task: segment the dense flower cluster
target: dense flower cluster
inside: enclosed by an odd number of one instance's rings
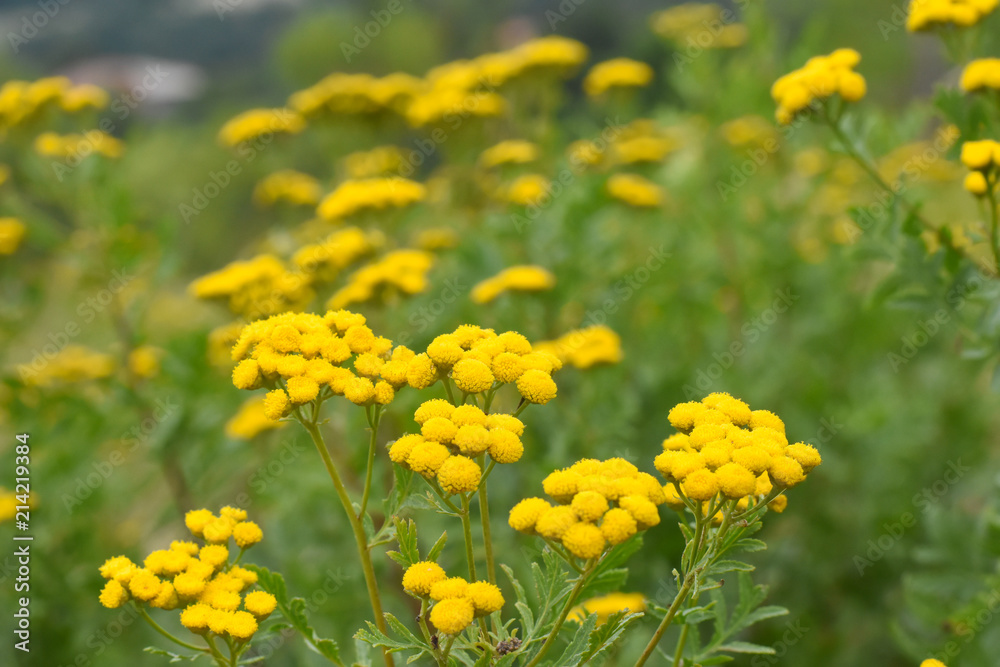
[[[550,181],[544,176],[540,174],[526,174],[518,177],[505,187],[500,190],[500,198],[511,203],[523,206],[537,206],[546,195],[551,187]]]
[[[447,635],[455,635],[461,632],[472,623],[475,618],[487,615],[500,610],[504,604],[504,599],[498,586],[485,581],[470,582],[460,577],[448,577],[442,567],[436,563],[428,561],[421,561],[411,565],[404,574],[402,582],[404,590],[418,598],[435,602],[430,611],[430,622],[440,632]]]
[[[352,304],[365,302],[373,298],[381,288],[391,287],[407,295],[417,294],[426,290],[428,286],[427,274],[434,264],[434,255],[424,251],[411,249],[403,249],[388,253],[377,260],[359,269],[351,275],[347,284],[335,293],[326,304],[329,309],[340,309]]]
[[[338,277],[343,270],[360,259],[370,254],[383,245],[385,239],[383,233],[376,231],[363,231],[357,227],[345,227],[330,234],[320,242],[301,246],[290,259],[297,269],[315,282],[329,282]]]
[[[566,619],[582,623],[591,614],[597,614],[597,626],[605,623],[610,615],[620,611],[635,612],[646,611],[646,597],[641,593],[624,593],[617,592],[602,596],[592,598],[573,608]]]
[[[539,150],[537,145],[531,142],[522,140],[505,140],[486,149],[480,155],[478,161],[481,166],[489,168],[507,164],[524,164],[536,161],[539,156]]]
[[[318,215],[327,220],[337,221],[363,211],[405,207],[424,200],[427,194],[426,187],[419,183],[398,177],[349,180],[342,183],[322,200],[317,209]]]
[[[971,61],[963,71],[960,83],[962,89],[967,92],[973,92],[984,89],[1000,90],[1000,58],[984,58]]]
[[[246,261],[235,261],[219,270],[206,275],[194,281],[190,286],[191,293],[199,299],[227,299],[230,310],[249,319],[302,308],[311,300],[313,295],[308,279],[302,275],[290,272],[279,258],[269,254],[263,254]]]
[[[1000,177],[1000,142],[993,140],[981,140],[979,141],[968,141],[963,144],[961,154],[961,161],[970,171],[966,178],[964,183],[966,190],[978,196],[986,195],[995,191]]]
[[[607,547],[619,544],[639,532],[660,523],[658,506],[666,502],[667,498],[664,488],[652,475],[640,471],[632,464],[619,457],[603,461],[584,459],[565,469],[554,471],[543,480],[543,490],[557,503],[553,505],[544,499],[535,497],[522,500],[511,509],[508,525],[520,532],[539,535],[546,539],[559,541],[572,555],[584,559],[597,558]]]
[[[712,39],[705,45],[699,36],[697,43],[706,48],[733,48],[743,45],[749,34],[745,25],[726,20],[723,8],[719,5],[707,3],[685,3],[653,14],[651,20],[653,31],[660,36],[673,41],[683,42],[700,34],[712,35]]]
[[[108,94],[101,88],[88,84],[74,86],[67,77],[47,77],[31,82],[19,80],[7,80],[0,88],[0,127],[8,128],[28,123],[49,108],[57,107],[66,112],[73,113],[89,108],[100,109],[107,106],[109,99]]]
[[[507,291],[543,291],[551,289],[555,284],[555,278],[553,274],[542,267],[530,265],[508,267],[492,277],[475,284],[470,295],[473,302],[481,304],[488,303]]]
[[[108,354],[100,353],[81,345],[69,344],[48,360],[47,364],[41,370],[29,369],[21,372],[26,384],[42,386],[64,383],[73,383],[110,377],[115,372],[116,364],[114,357]]]
[[[677,140],[663,131],[655,122],[649,119],[637,119],[622,128],[610,145],[610,161],[616,164],[659,163],[664,157],[678,148]]]
[[[303,115],[309,117],[326,114],[370,114],[387,110],[400,111],[419,93],[423,86],[422,82],[415,77],[401,73],[395,73],[382,77],[376,77],[363,73],[350,74],[342,73],[332,73],[312,86],[292,94],[288,101],[288,106]]]
[[[265,397],[264,412],[269,419],[277,420],[289,414],[296,406],[312,402],[319,396],[341,395],[357,405],[388,404],[393,400],[396,391],[406,383],[405,362],[413,358],[413,352],[402,346],[393,349],[391,340],[374,335],[362,315],[341,310],[328,312],[325,316],[302,313],[286,313],[251,323],[245,327],[232,351],[232,358],[237,364],[233,371],[233,385],[240,389],[252,390],[264,387],[271,389]],[[343,365],[352,357],[354,361],[353,370]]]
[[[968,27],[974,25],[997,8],[998,0],[911,0],[907,20],[907,29],[911,31],[923,31],[945,26]]]
[[[866,92],[866,83],[864,78],[852,69],[860,62],[860,54],[853,49],[843,48],[836,50],[827,56],[817,56],[808,60],[805,66],[781,77],[772,85],[771,94],[777,105],[776,118],[780,124],[789,124],[798,115],[807,111],[814,102],[820,102],[837,93],[845,102],[855,102],[863,98]]]
[[[620,336],[607,325],[592,325],[581,329],[570,331],[555,340],[536,343],[532,346],[537,350],[550,352],[560,359],[563,364],[568,364],[581,369],[586,369],[598,364],[614,364],[622,361],[623,355]]]
[[[258,629],[258,623],[269,616],[278,604],[274,596],[262,591],[248,591],[257,581],[257,574],[230,562],[230,540],[242,551],[259,542],[263,536],[261,529],[247,518],[245,510],[224,506],[217,517],[207,508],[186,513],[185,522],[192,535],[204,541],[204,546],[192,541],[173,541],[169,548],[153,551],[145,558],[141,567],[123,555],[108,559],[100,568],[100,573],[107,581],[100,594],[100,603],[107,608],[118,608],[130,601],[140,605],[167,610],[181,609],[180,622],[191,632],[208,637],[215,636],[240,643],[248,642]]]
[[[653,69],[645,63],[626,58],[615,58],[595,65],[589,70],[583,82],[583,87],[586,94],[592,97],[598,96],[613,88],[633,88],[647,86],[653,79]]]
[[[401,149],[392,145],[374,147],[370,150],[353,152],[344,157],[343,162],[348,175],[352,179],[365,179],[398,174],[404,163],[404,157]]]
[[[305,173],[290,169],[285,169],[271,174],[260,181],[256,186],[253,193],[254,201],[263,206],[269,206],[281,201],[296,205],[314,206],[318,203],[321,195],[321,188],[319,182],[313,177]]]
[[[91,130],[83,134],[74,134],[60,135],[53,132],[45,132],[36,137],[34,144],[35,151],[41,156],[61,158],[76,157],[83,157],[93,154],[98,154],[110,158],[117,158],[121,156],[125,148],[121,141],[99,130]]]
[[[298,113],[286,108],[275,109],[253,109],[243,112],[226,122],[220,130],[218,136],[219,141],[226,146],[236,146],[244,142],[263,136],[277,133],[290,134],[297,134],[307,127],[305,121]]]
[[[10,255],[17,251],[26,233],[26,226],[20,219],[12,217],[0,217],[0,255]]]
[[[773,489],[786,489],[801,483],[809,472],[821,463],[820,453],[813,447],[805,443],[788,444],[784,424],[778,416],[766,410],[751,410],[746,403],[725,393],[712,393],[699,402],[688,402],[677,405],[669,412],[668,419],[679,432],[663,441],[664,452],[655,457],[654,465],[671,485],[668,490],[672,506],[681,507],[680,495],[694,501],[735,500],[745,507],[753,499],[758,500],[770,494]],[[786,503],[779,498],[774,508],[780,511]]]
[[[231,438],[249,440],[263,431],[285,427],[288,423],[275,421],[268,418],[264,408],[265,403],[263,396],[254,396],[243,403],[235,415],[226,422],[225,429],[226,435]]]
[[[664,197],[663,190],[658,186],[647,179],[635,174],[622,174],[613,174],[607,181],[606,188],[609,195],[613,198],[634,207],[641,208],[654,208],[661,205]]]

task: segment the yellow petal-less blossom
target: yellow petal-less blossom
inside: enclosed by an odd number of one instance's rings
[[[251,521],[242,521],[233,526],[232,535],[234,541],[241,549],[245,549],[259,542],[263,539],[263,533],[260,527],[255,523]]]
[[[229,438],[249,440],[263,431],[280,428],[287,426],[287,422],[279,422],[269,419],[264,412],[264,397],[256,396],[243,403],[238,412],[225,424],[225,433]]]
[[[582,369],[587,369],[599,364],[618,364],[623,358],[620,336],[606,325],[593,325],[586,328],[570,331],[555,340],[537,343],[532,346],[536,350],[549,352],[559,358],[561,362]]]
[[[289,134],[297,134],[305,128],[305,120],[295,111],[285,108],[273,109],[251,109],[240,114],[225,123],[218,133],[218,140],[224,145],[232,147],[242,143],[262,136],[280,133]]]
[[[938,28],[953,27],[960,28],[973,26],[995,10],[998,4],[998,0],[911,0],[907,17],[906,26],[909,31],[917,32]]]
[[[615,58],[595,65],[589,70],[583,82],[583,88],[588,96],[597,97],[612,88],[633,88],[647,86],[653,79],[653,69],[645,63],[626,58]]]
[[[504,599],[500,590],[496,585],[485,581],[476,581],[468,584],[462,597],[470,601],[474,608],[475,615],[486,615],[500,610],[504,604]]]
[[[539,206],[550,191],[551,183],[547,178],[540,174],[524,174],[516,178],[499,192],[500,198],[504,201],[521,206]]]
[[[654,13],[650,18],[653,31],[661,37],[683,44],[696,40],[700,48],[719,49],[738,48],[746,42],[748,35],[747,27],[743,24],[731,22],[722,6],[712,3],[702,3],[688,2]],[[709,25],[713,26],[710,32],[705,29]],[[707,37],[710,33],[711,40],[705,40],[703,36]]]
[[[921,662],[920,667],[948,667],[944,663],[936,659],[926,659]]]
[[[245,642],[251,638],[258,629],[258,624],[256,618],[250,613],[246,611],[234,611],[228,618],[228,622],[226,628],[226,633],[231,637],[238,642]]]
[[[128,584],[128,589],[132,596],[141,601],[150,601],[158,596],[162,587],[163,583],[158,577],[148,570],[144,568],[140,568],[131,578]]]
[[[192,510],[186,513],[185,518],[185,525],[192,534],[198,537],[201,537],[204,529],[209,523],[215,519],[214,514],[209,510],[203,508],[198,510]]]
[[[0,255],[10,255],[17,251],[26,233],[26,226],[20,219],[12,217],[0,217]]]
[[[63,158],[81,158],[96,154],[112,159],[121,157],[124,151],[124,144],[118,139],[100,130],[91,130],[82,134],[75,134],[59,135],[53,132],[46,132],[37,136],[33,144],[35,152],[44,157]]]
[[[414,595],[422,597],[429,595],[432,586],[437,583],[447,578],[444,570],[437,563],[429,561],[420,561],[409,566],[405,572],[402,581],[403,588]]]
[[[120,607],[126,603],[129,599],[129,592],[120,582],[114,579],[110,579],[105,585],[100,594],[99,600],[102,605],[107,608],[112,609]]]
[[[574,496],[571,502],[571,506],[581,521],[595,522],[599,519],[607,512],[609,507],[607,498],[603,495],[593,491],[586,491],[578,493]]]
[[[655,208],[662,204],[664,197],[663,190],[649,180],[635,174],[615,174],[608,179],[606,187],[608,193],[611,197],[636,208]]]
[[[526,401],[537,404],[544,404],[556,397],[557,387],[550,375],[540,370],[531,369],[524,372],[517,380],[516,385],[519,392]]]
[[[438,481],[442,489],[448,494],[467,493],[476,490],[479,485],[482,471],[477,463],[466,456],[452,456],[442,464],[437,474]]]
[[[523,164],[532,162],[538,159],[539,155],[538,145],[522,140],[506,140],[492,146],[481,153],[478,159],[479,164],[488,168],[508,164]]]
[[[451,577],[438,582],[431,587],[429,595],[432,600],[439,601],[454,598],[464,598],[470,584],[464,578],[458,577]]]
[[[614,545],[620,544],[638,532],[638,523],[630,512],[621,508],[612,508],[605,513],[600,524],[600,529],[602,534],[609,544]]]
[[[971,61],[966,66],[961,76],[960,87],[967,92],[973,92],[986,89],[1000,90],[1000,58],[984,58]]]
[[[589,614],[597,614],[597,624],[600,625],[606,622],[609,616],[619,611],[636,612],[643,612],[646,608],[646,597],[640,593],[612,593],[601,597],[592,598],[572,609],[566,619],[582,623]]]
[[[474,616],[474,607],[471,601],[463,597],[461,598],[450,598],[442,600],[436,603],[430,612],[430,623],[440,632],[447,635],[455,635],[461,632],[472,623]]]
[[[277,605],[277,601],[275,597],[269,593],[262,591],[254,591],[249,593],[244,597],[243,604],[245,609],[252,614],[259,621],[268,617],[275,609]]]
[[[494,429],[489,432],[489,440],[487,450],[492,460],[498,463],[504,464],[515,463],[520,459],[524,452],[523,443],[517,435],[510,431],[503,429]]]
[[[474,394],[485,392],[492,387],[495,378],[489,367],[482,362],[475,359],[462,359],[455,363],[451,373],[451,377],[458,388],[467,393]]]
[[[836,93],[846,102],[855,102],[863,98],[866,92],[865,79],[852,69],[860,60],[860,54],[852,49],[839,49],[826,56],[817,56],[812,58],[801,68],[779,78],[773,85],[771,91],[772,97],[777,104],[776,118],[780,124],[788,124],[798,115],[805,112],[815,103],[821,103]]]
[[[539,266],[525,265],[506,268],[496,275],[477,284],[473,288],[470,296],[473,302],[479,304],[489,303],[506,291],[546,291],[555,286],[555,278],[551,272]]]
[[[366,210],[380,210],[406,207],[425,200],[427,196],[426,186],[411,180],[399,177],[348,180],[342,183],[322,200],[317,209],[317,213],[321,218],[331,221],[336,221]]]
[[[563,505],[558,505],[542,512],[536,521],[534,529],[540,535],[546,538],[559,540],[569,528],[579,523],[577,516],[571,507]]]
[[[540,516],[552,507],[545,499],[537,498],[528,498],[520,501],[511,509],[508,520],[509,525],[514,529],[520,532],[530,534],[534,532],[535,526]]]
[[[280,202],[304,206],[315,206],[319,201],[322,193],[319,181],[310,175],[295,170],[285,169],[271,174],[258,182],[253,191],[253,199],[259,206],[270,206]]]
[[[276,421],[280,419],[290,411],[291,403],[288,394],[282,389],[276,389],[267,393],[264,400],[264,414],[270,419]]]
[[[600,528],[593,524],[585,522],[579,522],[569,527],[561,536],[561,542],[571,554],[583,559],[597,558],[603,551],[606,545],[606,540]]]

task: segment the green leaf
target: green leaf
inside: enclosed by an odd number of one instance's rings
[[[753,538],[741,538],[732,545],[731,550],[737,552],[743,552],[750,553],[764,550],[768,547],[765,542],[761,540]]]
[[[570,643],[555,664],[561,666],[578,665],[587,650],[590,635],[596,626],[597,618],[597,614],[592,613],[587,616],[584,622],[580,624]]]
[[[435,562],[443,550],[447,541],[447,533],[445,530],[432,547],[427,556],[426,560]]]
[[[384,616],[390,628],[397,634],[413,644],[429,648],[423,640],[418,638],[403,624],[391,613],[385,613]]]
[[[714,563],[706,570],[706,576],[717,576],[725,573],[734,571],[747,572],[753,571],[755,567],[742,561],[732,560],[722,560]]]
[[[774,648],[759,645],[748,642],[735,641],[717,647],[716,650],[721,651],[737,653],[760,654],[766,654],[771,655],[775,653]]]
[[[760,606],[767,596],[767,587],[754,584],[750,575],[744,570],[739,570],[738,575],[738,601],[731,614],[727,614],[727,607],[725,597],[721,589],[714,590],[711,594],[715,606],[715,629],[710,641],[692,659],[694,663],[713,664],[706,661],[713,654],[721,652],[768,654],[773,653],[772,649],[747,642],[735,640],[735,636],[740,632],[758,622],[788,613],[786,609],[776,606]]]
[[[605,651],[609,649],[631,623],[643,616],[642,612],[630,612],[622,610],[609,615],[606,621],[591,632],[588,641],[587,651],[577,664],[582,666],[592,661]]]
[[[200,653],[194,654],[179,654],[171,652],[155,647],[145,647],[143,651],[150,654],[162,656],[170,658],[169,662],[173,663],[185,661],[193,661],[205,655]]]

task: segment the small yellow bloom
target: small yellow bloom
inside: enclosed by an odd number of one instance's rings
[[[474,607],[471,601],[464,598],[447,598],[436,603],[430,612],[430,622],[440,632],[447,635],[455,635],[461,632],[472,623],[474,616]]]
[[[429,595],[432,586],[437,583],[447,578],[443,568],[435,562],[427,561],[420,561],[409,566],[405,572],[402,581],[403,588],[407,591],[420,597]]]
[[[114,579],[110,579],[105,585],[100,594],[100,603],[105,607],[112,609],[120,607],[126,603],[129,598],[129,594],[125,587],[119,582]]]
[[[588,96],[597,97],[612,88],[631,88],[647,86],[653,79],[653,69],[645,63],[626,58],[616,58],[594,65],[585,77],[583,84],[584,90]]]
[[[476,462],[465,456],[451,456],[442,465],[437,474],[437,478],[442,490],[449,494],[468,493],[476,490],[479,485],[482,471]]]
[[[16,218],[10,217],[0,217],[0,255],[11,255],[17,250],[26,233],[26,227],[22,221]]]

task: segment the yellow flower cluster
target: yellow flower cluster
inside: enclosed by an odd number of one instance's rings
[[[440,632],[447,635],[457,635],[472,623],[475,618],[487,615],[500,610],[504,604],[504,599],[498,586],[485,581],[470,582],[460,577],[448,577],[443,569],[436,563],[428,561],[420,561],[408,567],[403,577],[402,583],[404,590],[418,598],[435,602],[430,611],[430,623]]]
[[[1000,58],[984,58],[972,61],[964,69],[961,77],[960,86],[965,92],[972,92],[984,89],[1000,90]]]
[[[133,375],[139,378],[152,378],[158,376],[160,371],[160,361],[165,352],[160,348],[149,345],[144,345],[135,348],[128,355],[127,361],[129,370]]]
[[[18,507],[25,504],[18,499],[18,495],[16,492],[0,487],[0,523],[15,519],[18,511]],[[29,492],[27,506],[32,509],[36,508],[38,501],[35,492]]]
[[[424,250],[429,251],[455,248],[459,242],[458,234],[452,229],[444,227],[436,227],[422,230],[417,234],[414,240],[415,245]]]
[[[12,217],[0,217],[0,255],[10,255],[16,252],[26,233],[26,227],[20,219]]]
[[[743,45],[747,41],[748,33],[745,25],[726,20],[723,8],[716,4],[698,3],[686,3],[652,14],[651,21],[653,31],[660,36],[673,41],[683,42],[689,38],[697,38],[699,33],[704,33],[712,37],[705,48],[734,48]],[[703,41],[699,39],[697,43],[703,46]],[[708,26],[714,27],[710,32]]]
[[[646,597],[640,593],[621,593],[617,592],[603,596],[592,598],[572,609],[566,619],[582,623],[591,614],[598,614],[597,626],[606,622],[609,616],[620,611],[635,612],[646,611]]]
[[[378,260],[367,265],[352,274],[347,284],[333,295],[327,303],[327,307],[334,310],[370,300],[384,287],[393,288],[407,295],[412,295],[425,291],[428,286],[427,274],[434,263],[434,255],[424,251],[411,249],[403,249],[388,253]]]
[[[263,431],[285,427],[287,423],[274,421],[268,418],[264,409],[264,397],[256,396],[244,402],[238,411],[225,425],[225,432],[228,437],[235,439],[247,440],[251,439]]]
[[[607,325],[592,325],[581,329],[570,331],[555,340],[537,343],[533,346],[536,350],[549,352],[559,358],[561,362],[584,370],[598,364],[618,364],[623,358],[620,336]]]
[[[654,121],[647,119],[637,119],[626,125],[611,143],[611,162],[618,164],[628,164],[660,162],[664,157],[678,148],[678,141],[661,130]]]
[[[749,145],[764,145],[767,140],[776,140],[776,133],[773,124],[763,117],[755,115],[748,115],[733,119],[723,124],[720,128],[720,132],[727,143],[734,147],[741,147]]]
[[[356,227],[346,227],[332,233],[319,243],[303,245],[292,257],[292,262],[300,272],[319,282],[328,282],[333,280],[346,268],[361,258],[371,254],[384,243],[384,235],[377,231],[365,232]]]
[[[297,134],[307,127],[304,118],[296,112],[286,108],[274,109],[253,109],[243,112],[226,122],[220,130],[217,139],[226,146],[236,146],[244,142],[261,137],[279,133],[290,134]]]
[[[921,662],[920,667],[947,667],[945,664],[938,660],[934,659],[927,659]]]
[[[99,130],[91,130],[83,134],[73,134],[61,135],[51,132],[45,132],[36,137],[34,144],[35,151],[41,156],[62,158],[75,157],[85,157],[95,153],[110,158],[117,158],[122,155],[124,147],[121,141]]]
[[[417,98],[408,106],[406,114],[407,121],[414,127],[420,127],[443,121],[469,116],[484,117],[495,117],[503,114],[507,108],[506,101],[497,93],[480,91],[472,92],[457,88],[447,88],[442,90],[433,90]]]
[[[387,110],[402,111],[413,98],[423,90],[424,84],[420,79],[403,73],[393,73],[381,78],[362,73],[358,74],[333,73],[308,88],[293,93],[288,100],[288,106],[305,116],[324,114],[369,114]]]
[[[677,405],[669,412],[668,419],[679,432],[663,441],[664,452],[655,457],[654,466],[673,486],[668,492],[672,506],[682,507],[677,486],[686,498],[703,503],[716,498],[722,500],[737,500],[743,508],[753,499],[764,497],[774,488],[785,489],[801,483],[812,469],[821,463],[820,453],[813,447],[805,443],[788,444],[783,422],[777,415],[765,410],[753,410],[744,402],[725,393],[712,393],[699,402],[688,402]],[[780,511],[784,506],[785,500],[773,506]]]
[[[781,77],[772,85],[771,94],[777,104],[776,119],[780,124],[789,124],[798,115],[806,111],[815,102],[824,100],[837,93],[846,102],[855,102],[863,98],[866,92],[866,83],[864,78],[852,69],[860,62],[860,54],[853,49],[843,48],[836,50],[827,56],[817,56],[808,60],[805,66]]]
[[[392,348],[392,342],[384,337],[376,337],[368,326],[364,316],[343,310],[327,312],[325,316],[302,313],[285,313],[251,323],[245,327],[232,351],[232,358],[237,363],[232,375],[234,387],[251,390],[263,387],[270,389],[265,397],[264,412],[269,419],[276,420],[288,415],[296,406],[311,402],[321,395],[341,395],[357,405],[388,404],[407,380],[404,370],[415,354],[403,346]],[[353,371],[343,365],[353,357]]]
[[[26,385],[48,386],[59,383],[72,383],[90,380],[107,378],[114,373],[116,366],[115,360],[111,355],[100,353],[80,345],[71,344],[66,346],[50,359],[43,369],[27,374],[25,378]]]
[[[505,140],[486,149],[480,155],[478,161],[484,167],[489,168],[507,164],[523,164],[536,161],[539,156],[539,150],[537,145],[531,142],[522,140]]]
[[[474,303],[483,304],[491,302],[506,291],[545,291],[553,288],[555,284],[555,276],[550,272],[542,267],[531,265],[522,265],[506,268],[496,275],[478,283],[473,287],[470,297]]]
[[[966,190],[978,196],[983,196],[994,192],[1000,179],[1000,142],[994,140],[967,141],[962,145],[961,160],[964,165],[972,171],[966,176],[964,184]]]
[[[537,206],[550,189],[551,185],[549,180],[541,174],[525,174],[516,178],[508,185],[500,191],[501,198],[507,202],[522,206]]]
[[[949,25],[960,27],[969,27],[974,25],[997,8],[998,0],[911,0],[907,20],[907,29],[914,32],[928,30]]]
[[[88,108],[104,108],[108,103],[108,96],[105,91],[95,86],[87,84],[73,86],[67,77],[48,77],[31,82],[16,80],[7,81],[0,88],[0,127],[8,128],[28,122],[50,106],[57,105],[64,111],[72,113]]]
[[[344,164],[349,177],[353,179],[361,179],[379,177],[398,173],[404,163],[404,157],[401,149],[395,146],[388,145],[376,147],[367,151],[360,151],[348,154],[344,159]]]
[[[100,594],[100,603],[107,608],[119,608],[130,600],[137,604],[167,610],[183,609],[180,615],[181,624],[194,633],[206,636],[213,635],[240,643],[249,641],[258,628],[258,623],[275,611],[277,600],[264,591],[246,591],[257,582],[257,574],[247,569],[229,563],[231,538],[241,552],[263,539],[262,531],[255,523],[248,521],[245,510],[223,506],[218,517],[206,509],[187,512],[185,523],[192,534],[207,543],[202,546],[190,541],[173,541],[169,548],[151,552],[139,566],[123,555],[110,558],[100,567],[100,573],[107,581]]]
[[[322,199],[316,211],[323,218],[330,221],[336,221],[365,210],[378,210],[394,207],[400,208],[425,200],[427,193],[425,186],[419,183],[399,177],[352,180],[344,181],[332,192]]]
[[[645,63],[626,58],[615,58],[595,65],[589,70],[583,82],[583,88],[588,96],[597,97],[612,88],[631,88],[647,86],[652,81],[654,72],[650,66]]]
[[[511,527],[522,533],[539,535],[546,539],[559,541],[573,555],[582,559],[598,558],[608,547],[622,543],[640,531],[656,525],[660,522],[658,506],[666,502],[667,498],[664,488],[652,475],[640,471],[632,464],[619,457],[603,461],[584,459],[565,469],[554,471],[543,480],[543,490],[557,503],[553,505],[544,499],[535,497],[522,500],[511,509],[508,522]]]
[[[263,206],[269,206],[281,201],[296,205],[315,206],[319,201],[321,194],[321,188],[318,180],[307,174],[291,169],[287,169],[270,174],[259,182],[256,186],[253,193],[254,201]]]
[[[421,427],[420,434],[406,434],[390,445],[389,456],[394,463],[420,474],[428,479],[436,479],[442,490],[449,495],[469,493],[477,490],[481,482],[482,470],[474,458],[487,452],[496,463],[514,463],[520,459],[524,450],[520,437],[525,427],[519,419],[507,414],[486,414],[475,405],[454,406],[444,399],[433,399],[422,404],[415,413],[414,418]]]
[[[664,197],[663,190],[654,183],[643,177],[635,174],[622,174],[613,174],[606,183],[607,192],[611,197],[636,208],[656,208],[662,204]]]
[[[233,262],[221,269],[195,280],[190,286],[191,294],[201,299],[227,298],[230,311],[250,319],[304,307],[313,296],[308,277],[288,271],[281,259],[265,253],[249,260]]]

